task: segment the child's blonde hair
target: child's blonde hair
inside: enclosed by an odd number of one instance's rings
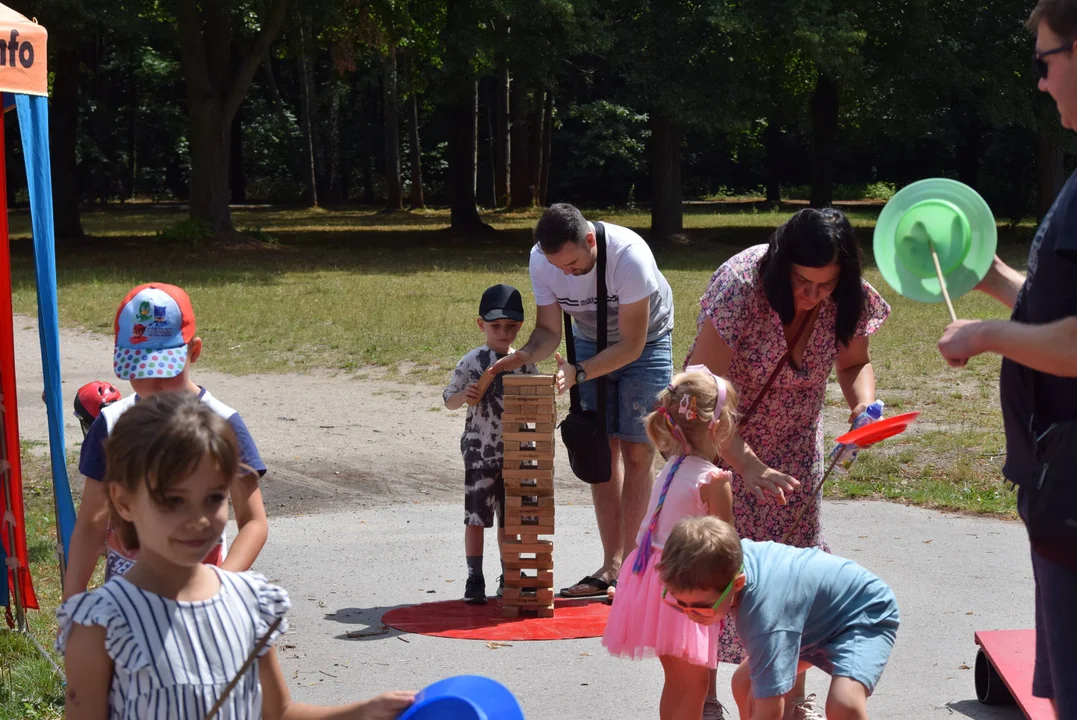
[[[163,393],[145,398],[122,414],[109,437],[106,447],[107,464],[106,482],[120,486],[129,492],[137,492],[140,487],[145,487],[154,502],[164,507],[166,493],[193,473],[203,458],[208,456],[214,463],[221,476],[230,484],[242,467],[236,436],[229,423],[189,391]],[[140,548],[135,526],[119,516],[110,495],[110,522],[123,545],[131,551]]]
[[[709,435],[719,445],[735,431],[736,426],[738,395],[730,382],[709,372],[704,365],[690,367],[676,376],[670,384],[658,396],[655,410],[645,420],[646,432],[652,443],[665,457],[681,453],[684,442],[676,435],[683,434],[683,439],[693,448],[705,447],[704,442]],[[724,400],[719,408],[719,400]]]
[[[661,560],[656,567],[665,586],[675,593],[696,590],[706,590],[723,591],[741,569],[743,560],[740,538],[732,525],[712,516],[687,518],[677,523],[667,538],[663,548]]]

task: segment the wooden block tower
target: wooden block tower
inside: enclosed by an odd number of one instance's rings
[[[554,376],[507,374],[502,376],[504,405],[503,424],[504,456],[505,516],[503,617],[518,617],[522,611],[537,613],[538,617],[553,617],[553,541],[538,536],[554,535],[554,457],[555,393]]]

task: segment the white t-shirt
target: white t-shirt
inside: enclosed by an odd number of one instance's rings
[[[673,330],[674,310],[672,293],[668,283],[657,267],[654,257],[647,243],[635,232],[627,228],[603,222],[606,231],[607,263],[606,271],[608,344],[620,341],[618,310],[620,304],[631,304],[650,297],[650,311],[647,342],[658,340]],[[556,303],[573,318],[575,335],[594,343],[597,337],[597,264],[585,275],[568,275],[547,260],[537,243],[531,251],[529,270],[536,304],[542,306]]]

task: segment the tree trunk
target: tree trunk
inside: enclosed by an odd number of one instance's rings
[[[477,210],[474,187],[475,173],[475,138],[477,82],[468,83],[469,91],[460,97],[454,98],[451,111],[451,124],[449,146],[449,167],[451,206],[451,227],[453,231],[466,233],[480,231],[488,228],[481,220]]]
[[[399,120],[397,86],[397,69],[395,49],[391,49],[382,62],[383,115],[384,121],[384,146],[386,189],[386,210],[394,211],[403,210],[403,197],[399,150]]]
[[[1064,159],[1058,115],[1055,104],[1042,97],[1038,99],[1039,105],[1037,136],[1036,177],[1037,175],[1037,220],[1042,221],[1052,206],[1064,182]]]
[[[242,112],[237,112],[231,124],[230,147],[230,159],[229,164],[231,204],[246,204],[246,184],[243,166],[243,143]]]
[[[546,92],[544,88],[538,86],[534,92],[531,109],[531,115],[529,123],[530,130],[528,152],[529,157],[528,164],[529,174],[528,181],[531,198],[531,205],[538,205],[540,201],[540,183],[542,164],[544,113]]]
[[[839,99],[837,82],[824,74],[820,74],[811,101],[813,140],[813,150],[811,196],[811,207],[822,208],[831,206],[833,201],[834,165],[834,156],[838,119]]]
[[[487,101],[484,105],[486,140],[487,166],[489,183],[489,207],[494,208],[499,207],[497,192],[497,155],[495,125],[494,119],[495,107],[488,101],[492,93],[485,93]],[[484,199],[486,196],[485,191],[484,187]]]
[[[410,119],[409,123],[410,137],[411,183],[409,205],[412,210],[425,209],[422,175],[421,152],[418,115],[418,103],[417,94],[413,91],[410,98]]]
[[[663,112],[656,111],[649,114],[650,140],[650,158],[652,187],[651,196],[651,234],[653,239],[666,239],[680,234],[683,229],[682,183],[681,172],[681,152],[682,128],[679,122]]]
[[[539,187],[539,204],[544,207],[548,206],[548,189],[551,163],[553,120],[553,92],[547,92],[544,112],[543,133],[543,143],[542,158]]]
[[[472,194],[477,203],[478,188],[479,144],[479,103],[478,82],[475,80],[472,96],[472,137],[470,143],[472,154],[472,175],[471,180]]]
[[[778,108],[776,104],[768,119],[767,127],[763,134],[763,138],[766,154],[766,201],[770,203],[781,203],[781,122]]]
[[[187,88],[191,169],[190,184],[190,216],[205,222],[216,237],[234,234],[229,207],[229,152],[232,121],[268,48],[279,32],[285,17],[288,0],[275,0],[261,19],[261,30],[233,74],[229,55],[232,41],[231,18],[227,9],[213,3],[198,4],[195,0],[176,0],[176,14],[180,45],[180,62]]]
[[[328,145],[326,161],[328,169],[325,181],[322,185],[323,189],[329,187],[329,202],[338,202],[346,200],[346,190],[342,188],[341,176],[342,156],[340,137],[340,119],[342,102],[347,91],[347,85],[340,79],[332,81],[330,92],[330,111],[328,126]],[[326,199],[323,191],[323,201]]]
[[[530,174],[529,165],[529,133],[528,120],[530,113],[528,92],[522,84],[513,82],[511,89],[511,112],[512,118],[510,146],[511,150],[510,208],[525,208],[531,206],[532,198],[529,183]]]
[[[511,85],[509,69],[503,60],[495,80],[496,131],[495,174],[495,191],[496,207],[508,207],[510,203],[510,170],[511,166],[510,153],[511,144],[510,137],[510,89]]]
[[[80,48],[76,42],[53,45],[52,68],[55,72],[51,102],[50,139],[55,231],[57,238],[84,238],[84,232],[80,222],[77,154],[78,114],[78,90],[80,59]]]
[[[315,208],[319,207],[317,187],[317,176],[313,134],[312,112],[310,67],[307,58],[307,20],[304,16],[298,24],[300,39],[298,56],[299,66],[301,101],[301,122],[306,141],[306,157],[304,163],[304,169],[307,181],[307,198],[311,206]]]

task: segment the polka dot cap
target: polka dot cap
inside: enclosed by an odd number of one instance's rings
[[[172,378],[181,374],[187,362],[187,347],[182,347],[173,349],[161,350],[130,348],[116,348],[114,359],[114,371],[117,377],[124,380],[161,378],[160,379]]]

